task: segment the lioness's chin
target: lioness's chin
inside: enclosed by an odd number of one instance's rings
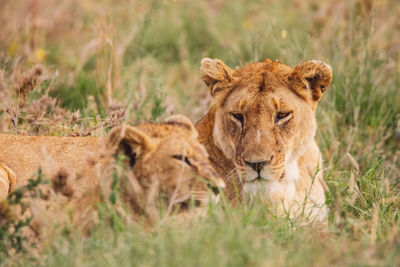
[[[269,196],[278,190],[280,190],[281,187],[278,181],[261,179],[257,179],[250,182],[246,182],[244,185],[244,191],[250,195],[264,198]]]
[[[263,180],[258,180],[256,181],[247,182],[244,184],[244,188],[245,192],[250,194],[254,196],[261,196],[265,194],[267,189],[267,184],[269,183]]]

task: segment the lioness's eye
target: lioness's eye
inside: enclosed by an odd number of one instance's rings
[[[179,160],[184,161],[187,165],[192,166],[191,162],[190,161],[187,157],[180,155],[173,155],[172,157]]]
[[[275,123],[277,123],[281,121],[285,121],[284,120],[286,121],[288,118],[289,120],[291,116],[291,112],[278,112],[276,115],[275,119]]]
[[[241,126],[243,126],[244,122],[244,118],[242,114],[238,113],[230,113],[233,118],[239,122],[240,122]]]

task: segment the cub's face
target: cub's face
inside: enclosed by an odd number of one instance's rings
[[[197,140],[197,133],[190,120],[182,116],[174,116],[169,118],[163,124],[142,124],[136,127],[121,127],[117,128],[110,133],[109,139],[111,144],[119,144],[120,149],[124,151],[129,158],[133,173],[144,190],[151,190],[152,186],[157,185],[159,193],[167,199],[168,203],[183,205],[185,206],[193,200],[196,206],[202,206],[208,203],[210,199],[214,201],[218,200],[220,191],[226,186],[223,179],[218,176],[208,160],[208,155],[205,149]]]
[[[149,174],[160,181],[160,190],[167,196],[169,200],[175,203],[188,203],[191,199],[195,200],[195,204],[200,206],[207,203],[211,199],[215,201],[219,198],[220,189],[224,187],[224,183],[210,164],[208,160],[208,155],[205,149],[197,140],[197,136],[187,136],[187,134],[176,126],[166,124],[165,127],[171,128],[171,133],[161,139],[158,143],[156,149],[145,157],[138,160],[137,166],[134,170],[135,175],[144,183],[151,182],[151,179],[145,178]]]
[[[331,82],[332,76],[330,66],[318,61],[311,61],[303,63],[293,69],[283,64],[267,60],[261,63],[250,64],[234,71],[229,68],[219,60],[203,59],[201,71],[203,79],[208,85],[216,103],[215,107],[216,113],[215,117],[214,140],[225,156],[234,163],[246,190],[254,192],[267,182],[294,179],[298,176],[297,158],[302,154],[309,143],[313,141],[316,129],[314,114],[315,109],[324,92]]]

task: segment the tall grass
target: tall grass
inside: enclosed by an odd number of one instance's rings
[[[333,66],[334,80],[317,110],[318,131],[317,140],[325,160],[325,178],[330,190],[327,196],[330,211],[329,235],[283,218],[274,218],[267,209],[255,201],[234,207],[211,206],[208,216],[185,223],[166,218],[151,230],[137,222],[123,223],[123,232],[106,223],[86,238],[73,231],[67,236],[56,232],[53,239],[39,255],[26,253],[2,261],[11,265],[39,264],[44,265],[128,265],[202,266],[219,265],[239,266],[310,265],[368,265],[391,266],[400,265],[400,78],[400,33],[399,29],[400,5],[397,0],[303,1],[218,1],[154,0],[50,1],[0,0],[0,21],[3,26],[0,32],[0,127],[3,132],[61,135],[105,135],[110,126],[123,121],[133,124],[143,120],[154,120],[172,113],[182,113],[197,121],[213,103],[199,77],[199,63],[202,57],[221,57],[231,68],[267,58],[276,59],[292,66],[309,59],[320,59]],[[26,104],[18,106],[22,82],[37,64],[42,65],[43,73],[27,94]]]

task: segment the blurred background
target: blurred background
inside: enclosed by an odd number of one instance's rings
[[[400,241],[398,223],[400,200],[400,2],[396,0],[240,0],[236,1],[218,0],[194,1],[180,0],[0,0],[0,132],[35,135],[104,136],[111,127],[123,122],[133,124],[146,120],[155,121],[173,113],[181,113],[196,121],[210,109],[212,100],[198,73],[202,57],[219,58],[232,68],[268,58],[293,66],[310,59],[322,60],[332,66],[334,79],[317,110],[318,131],[317,139],[325,161],[325,178],[330,189],[328,200],[331,211],[331,221],[338,232],[345,228],[353,240],[357,239],[354,233],[369,231],[377,207],[385,226],[374,230],[385,243],[392,234]],[[400,243],[390,243],[389,247],[395,249]]]

